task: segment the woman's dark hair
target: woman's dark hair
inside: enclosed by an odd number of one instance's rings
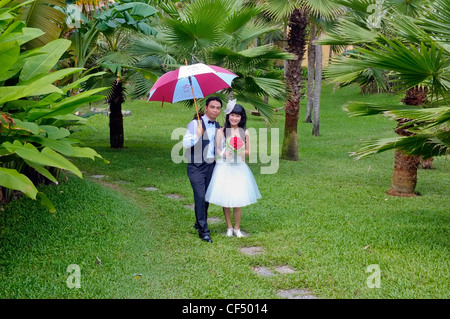
[[[245,136],[246,124],[247,119],[245,110],[242,105],[238,104],[236,104],[233,109],[230,113],[226,115],[225,123],[224,128],[224,136],[226,139],[226,135],[227,129],[231,129],[231,125],[229,121],[229,117],[231,113],[237,114],[241,116],[241,119],[237,126],[243,130],[239,130],[242,139],[245,140]]]

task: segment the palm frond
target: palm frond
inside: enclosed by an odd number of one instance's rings
[[[409,155],[419,155],[426,159],[437,156],[448,155],[450,151],[450,131],[447,130],[439,134],[418,134],[414,135],[382,139],[374,139],[364,142],[359,150],[350,154],[357,159],[359,159],[386,151],[396,149],[401,151]]]
[[[330,0],[301,0],[302,4],[308,8],[311,14],[317,17],[324,18],[335,18],[339,15],[343,13],[343,9],[336,1]]]
[[[408,88],[423,84],[430,85],[433,89],[432,96],[444,95],[450,90],[448,75],[450,64],[450,58],[443,54],[444,50],[442,47],[437,47],[436,43],[431,43],[429,48],[422,42],[418,48],[411,44],[407,46],[397,39],[390,40],[383,37],[385,43],[378,42],[374,42],[364,48],[354,48],[360,55],[352,54],[362,59],[367,63],[375,67],[396,72],[398,75],[398,87]]]
[[[344,106],[344,110],[348,112],[352,117],[367,116],[372,115],[381,114],[385,112],[395,112],[399,110],[407,112],[411,112],[415,110],[422,109],[420,106],[416,106],[400,104],[381,104],[371,103],[365,102],[353,101],[348,103]]]

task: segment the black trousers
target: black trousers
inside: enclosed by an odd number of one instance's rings
[[[205,162],[200,164],[187,163],[187,173],[190,180],[193,191],[195,204],[195,210],[196,222],[195,227],[197,228],[200,238],[210,233],[207,223],[207,214],[209,203],[205,201],[205,195],[210,182],[215,165],[215,162],[209,163]]]

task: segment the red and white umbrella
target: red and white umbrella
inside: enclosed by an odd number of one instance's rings
[[[208,65],[201,63],[183,66],[173,71],[168,72],[160,77],[153,86],[150,91],[149,101],[159,101],[173,103],[185,100],[194,99],[198,120],[199,117],[195,98],[202,98],[210,94],[231,86],[232,81],[237,75],[223,68],[212,65]]]

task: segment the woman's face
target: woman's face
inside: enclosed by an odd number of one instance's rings
[[[232,126],[236,126],[240,123],[241,119],[241,115],[239,114],[234,113],[230,113],[229,117],[229,121],[231,125]]]

